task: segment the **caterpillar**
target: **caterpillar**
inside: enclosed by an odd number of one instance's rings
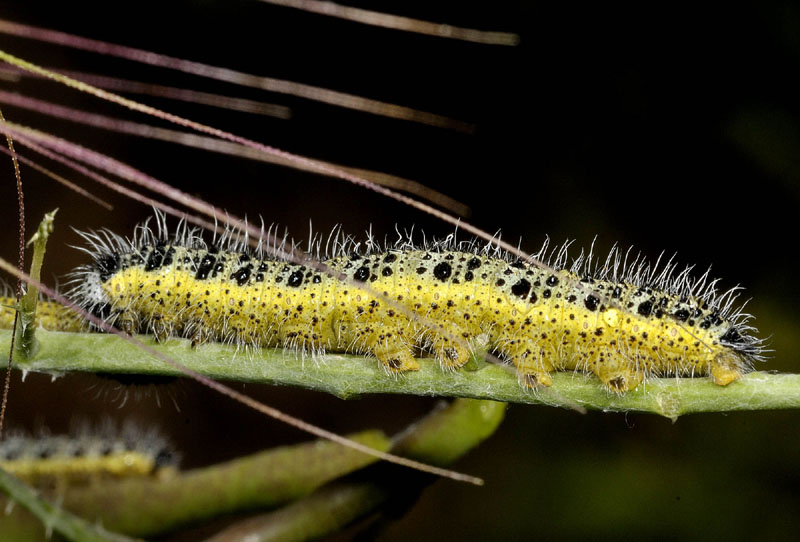
[[[257,250],[249,250],[241,236],[229,231],[209,244],[198,230],[183,223],[171,234],[162,215],[156,214],[156,228],[141,224],[130,241],[109,231],[83,234],[93,261],[73,272],[71,297],[86,309],[126,332],[149,332],[162,340],[172,335],[190,338],[195,345],[211,340],[258,348],[280,346],[306,352],[339,351],[373,355],[390,374],[419,369],[414,353],[419,347],[431,353],[444,370],[460,368],[470,360],[477,340],[514,366],[524,387],[550,386],[554,370],[576,370],[595,374],[609,390],[622,393],[637,387],[649,375],[710,375],[717,385],[726,385],[740,377],[762,355],[761,342],[747,323],[751,317],[734,306],[736,288],[719,295],[707,273],[695,280],[671,260],[662,268],[614,249],[599,267],[591,254],[567,266],[567,246],[551,249],[547,242],[534,258],[549,262],[550,271],[514,257],[493,245],[454,241],[453,236],[418,247],[406,237],[384,247],[370,239],[363,245],[335,230],[322,252],[319,238],[297,264],[278,257],[282,247],[260,243]],[[316,253],[324,262],[326,270],[315,269]]]
[[[40,487],[51,487],[60,484],[84,484],[96,479],[143,476],[166,476],[177,467],[177,455],[158,432],[126,424],[120,431],[107,424],[98,430],[85,426],[70,434],[48,434],[32,435],[20,432],[8,434],[0,442],[0,467],[22,479]]]
[[[57,331],[78,332],[83,331],[87,328],[80,315],[58,303],[42,298],[37,304],[35,325],[47,329]],[[6,294],[0,296],[0,329],[12,329],[14,324],[17,302],[16,298]]]

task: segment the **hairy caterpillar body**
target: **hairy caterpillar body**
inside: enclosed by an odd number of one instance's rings
[[[58,331],[77,332],[83,331],[86,327],[81,316],[72,310],[53,301],[41,299],[37,304],[35,325],[50,330]],[[0,329],[12,329],[14,324],[17,302],[15,298],[10,296],[0,296]]]
[[[546,244],[536,257],[554,259],[552,272],[514,258],[491,245],[456,243],[450,238],[419,249],[406,240],[386,248],[369,241],[364,248],[337,233],[328,244],[333,247],[324,262],[327,271],[318,270],[307,253],[307,264],[293,263],[275,257],[276,250],[250,250],[232,234],[209,246],[196,231],[182,226],[171,236],[159,216],[157,232],[140,225],[131,242],[109,232],[85,235],[94,261],[74,272],[72,294],[85,308],[128,332],[150,332],[163,339],[171,335],[187,337],[198,343],[214,339],[254,347],[284,346],[308,352],[335,351],[374,355],[390,373],[418,370],[415,349],[428,349],[445,369],[457,369],[469,360],[476,340],[482,338],[490,350],[514,365],[524,386],[550,386],[550,371],[570,369],[594,373],[610,390],[622,392],[635,388],[648,374],[710,375],[719,386],[733,382],[761,356],[761,341],[751,335],[750,316],[733,307],[735,289],[719,296],[706,274],[698,280],[689,279],[689,268],[677,274],[672,262],[659,272],[639,259],[626,263],[626,255],[614,249],[600,270],[593,270],[593,257],[581,258],[566,269],[566,247],[549,251]]]
[[[18,477],[38,486],[51,486],[61,484],[82,484],[95,479],[165,475],[176,467],[177,457],[162,437],[152,431],[143,431],[134,427],[127,427],[121,432],[107,428],[101,431],[85,429],[74,435],[43,435],[11,434],[0,441],[0,467]]]

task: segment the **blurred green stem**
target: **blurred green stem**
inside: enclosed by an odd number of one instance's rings
[[[217,534],[206,542],[231,542],[245,540],[252,542],[297,542],[316,538],[339,531],[348,524],[372,512],[390,499],[410,493],[411,498],[432,479],[429,475],[404,471],[389,465],[377,465],[366,472],[360,472],[343,480],[334,482],[316,491],[311,495],[276,511],[243,521]],[[480,443],[494,432],[504,417],[506,405],[498,402],[460,399],[442,409],[438,409],[398,437],[391,452],[438,466],[448,466]]]
[[[32,522],[17,522],[15,518],[7,519],[12,515],[7,508],[5,516],[0,522],[0,526],[8,525],[8,529],[3,528],[0,532],[0,539],[19,542],[23,540],[22,536],[32,536],[31,540],[42,539],[37,536],[37,531],[44,529],[49,540],[52,532],[58,533],[65,538],[74,542],[136,542],[130,538],[106,531],[99,526],[90,523],[65,511],[61,508],[53,505],[38,496],[35,491],[0,468],[0,492],[6,493],[16,503],[20,504],[36,517]]]

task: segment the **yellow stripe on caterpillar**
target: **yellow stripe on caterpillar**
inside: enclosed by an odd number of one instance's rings
[[[184,336],[198,343],[212,340],[256,347],[286,347],[309,351],[339,351],[374,355],[390,373],[419,369],[413,353],[418,346],[429,350],[444,368],[459,368],[471,358],[468,342],[479,336],[488,337],[489,349],[514,365],[524,386],[551,385],[551,370],[577,370],[594,373],[612,391],[623,392],[634,388],[649,375],[709,375],[722,386],[735,380],[762,356],[761,341],[754,337],[746,314],[733,307],[735,288],[719,296],[706,274],[696,281],[689,278],[689,268],[677,274],[672,260],[660,271],[638,259],[626,264],[625,255],[614,249],[598,271],[591,255],[566,268],[566,247],[549,251],[546,243],[536,259],[550,259],[555,273],[516,259],[491,245],[455,244],[450,239],[419,248],[406,241],[387,248],[369,244],[361,252],[350,238],[335,238],[333,252],[323,260],[330,272],[321,272],[313,266],[288,262],[270,255],[276,251],[251,252],[229,235],[208,247],[198,232],[182,226],[170,237],[159,216],[157,233],[141,225],[133,242],[108,233],[86,235],[95,261],[74,273],[72,296],[89,310],[128,332],[153,332],[157,337]],[[349,282],[338,281],[337,274],[348,276]]]

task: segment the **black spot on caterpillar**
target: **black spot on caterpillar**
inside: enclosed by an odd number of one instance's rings
[[[320,256],[329,272],[322,274],[309,263],[292,263],[276,257],[278,247],[252,252],[230,231],[210,247],[198,231],[179,224],[174,234],[167,231],[163,215],[156,215],[157,230],[141,225],[131,241],[109,232],[83,234],[94,262],[73,272],[71,297],[90,312],[103,315],[107,322],[128,332],[148,332],[162,339],[172,335],[187,337],[197,343],[212,340],[256,347],[287,347],[313,352],[335,351],[373,354],[390,373],[419,369],[413,353],[419,345],[431,351],[443,368],[459,368],[471,358],[470,342],[482,337],[490,350],[514,365],[524,386],[551,385],[550,371],[575,369],[596,374],[609,389],[620,393],[634,388],[649,375],[710,375],[721,386],[739,378],[762,353],[761,343],[746,323],[750,317],[734,306],[737,288],[718,295],[707,273],[696,280],[670,260],[662,269],[638,258],[630,262],[616,249],[599,266],[591,254],[568,265],[566,247],[550,249],[547,242],[534,258],[547,262],[552,271],[515,258],[491,244],[443,240],[416,247],[408,238],[384,247],[369,240],[361,251],[351,238],[338,235],[327,240],[332,252]],[[478,268],[482,273],[468,282],[463,278]],[[371,269],[389,270],[376,276]],[[339,282],[338,273],[351,280]],[[260,279],[250,272],[257,267]],[[108,261],[116,262],[111,273]]]

